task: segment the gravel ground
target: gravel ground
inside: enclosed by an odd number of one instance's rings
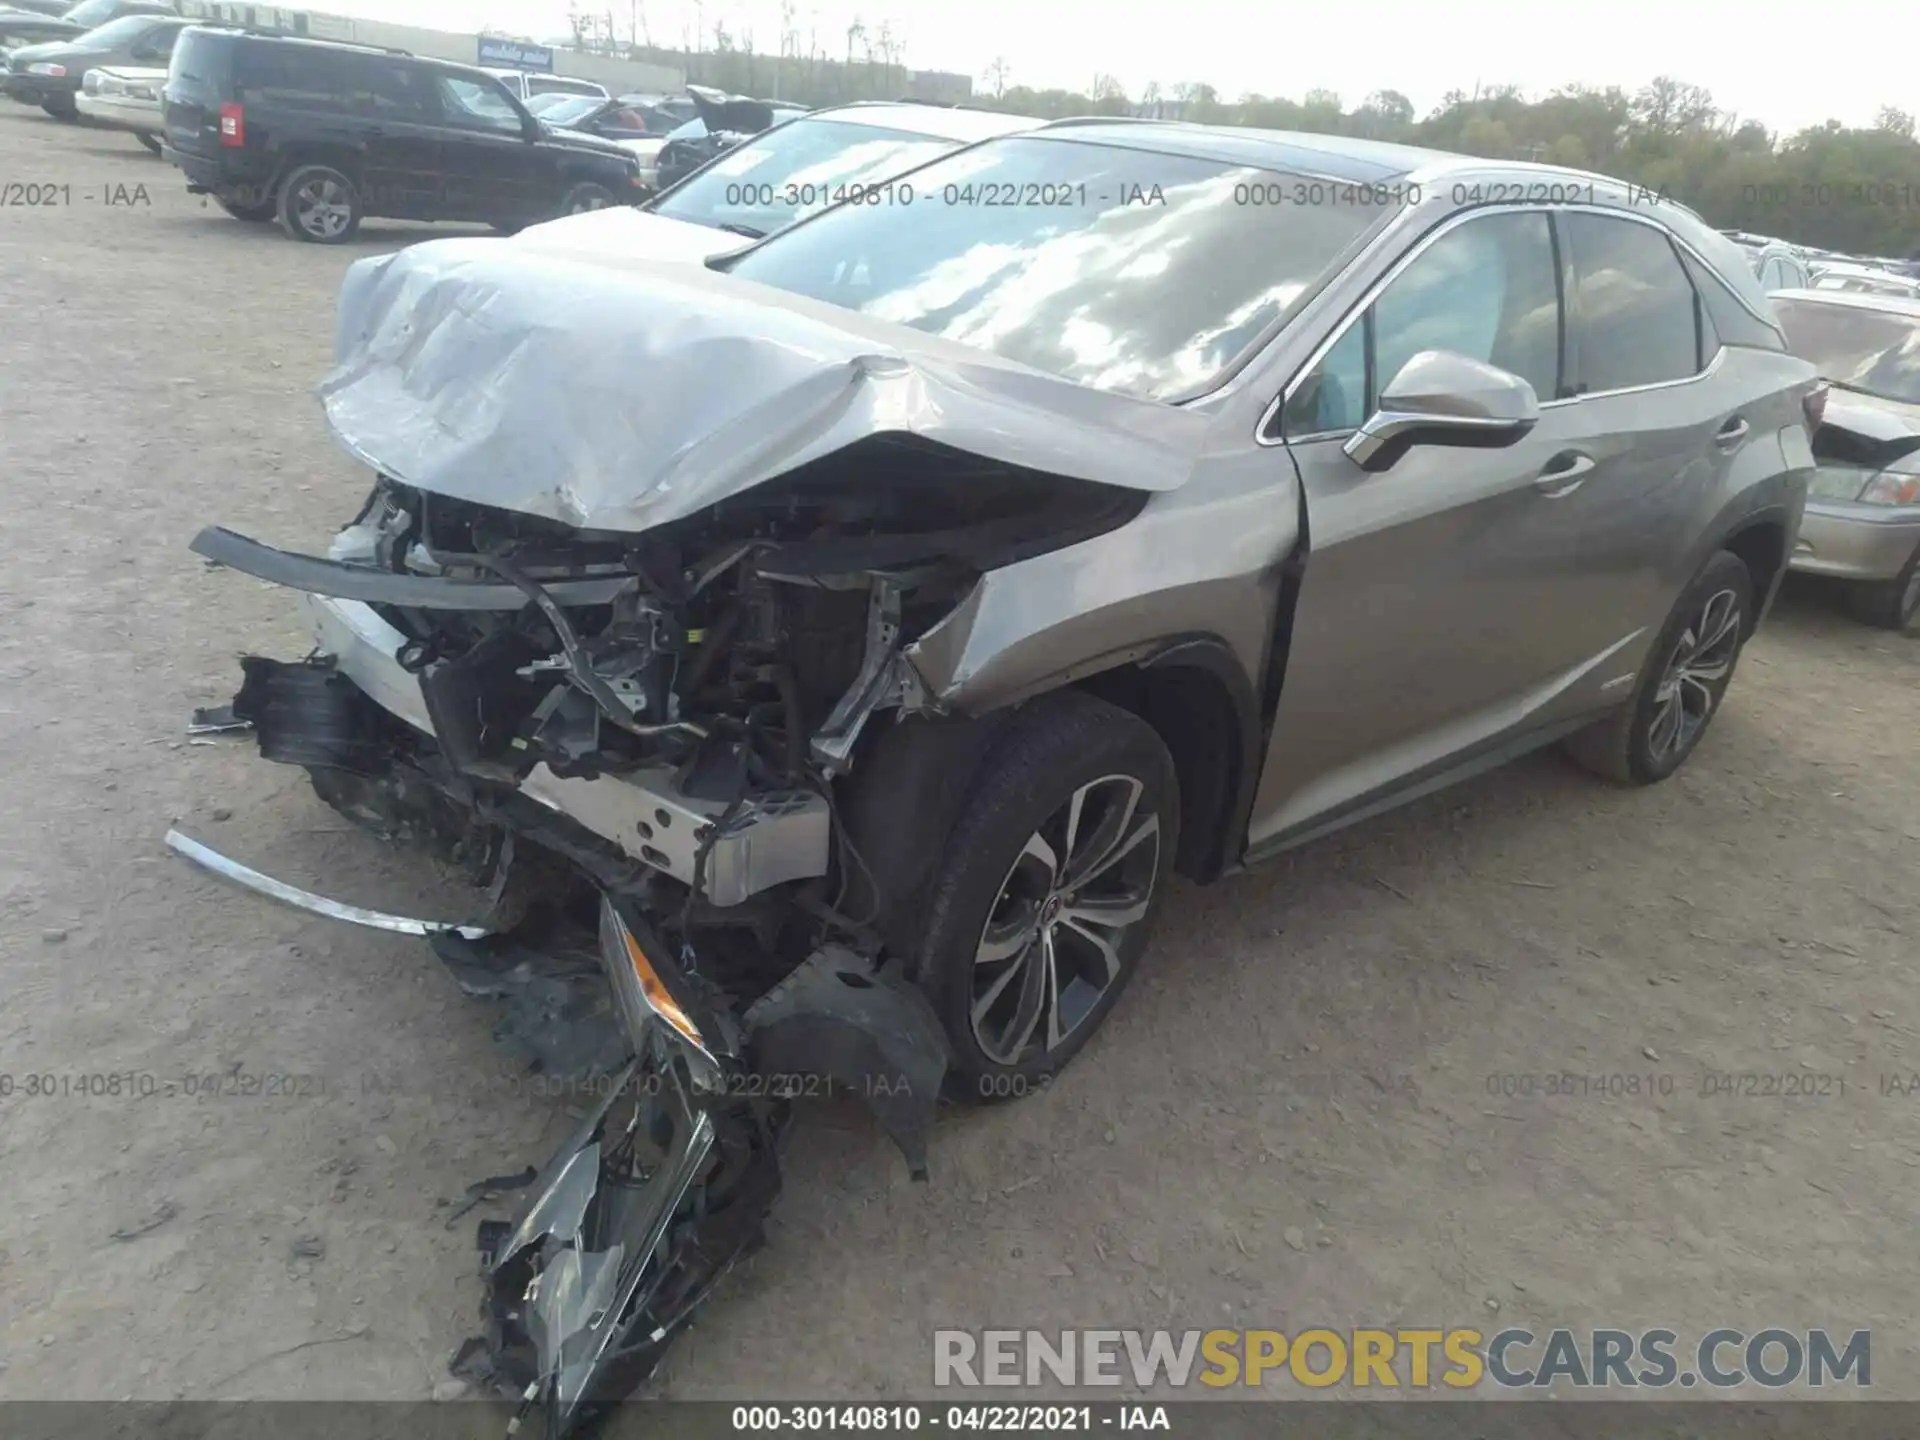
[[[770,1247],[734,1278],[671,1358],[659,1389],[681,1398],[929,1395],[935,1327],[1468,1325],[1872,1328],[1877,1393],[1916,1395],[1913,1246],[1920,1101],[1886,1091],[1916,1069],[1920,751],[1913,725],[1920,645],[1847,621],[1824,593],[1795,586],[1747,655],[1724,716],[1679,777],[1648,792],[1603,789],[1550,755],[1528,760],[1215,887],[1177,892],[1140,982],[1084,1057],[1045,1096],[942,1124],[931,1186],[917,1186],[859,1110],[828,1106],[804,1114]],[[373,224],[348,248],[306,247],[205,205],[131,140],[0,106],[0,186],[56,185],[56,204],[0,206],[0,423],[6,478],[0,636],[0,1076],[0,1397],[425,1398],[475,1315],[471,1218],[447,1228],[435,1202],[546,1154],[568,1123],[554,1099],[528,1093],[422,942],[334,925],[238,892],[168,854],[160,838],[173,822],[268,871],[362,903],[453,917],[460,898],[426,867],[345,826],[291,770],[258,761],[247,739],[188,744],[188,710],[230,698],[241,651],[303,652],[285,596],[190,556],[184,545],[204,522],[315,548],[362,497],[367,478],[331,448],[310,390],[327,365],[335,287],[351,259],[449,230]],[[1702,1096],[1700,1075],[1836,1076],[1817,1096]],[[1636,1095],[1502,1094],[1501,1076],[1635,1077]],[[289,1095],[184,1094],[188,1077],[298,1077]],[[172,1095],[79,1095],[87,1075],[150,1075]]]

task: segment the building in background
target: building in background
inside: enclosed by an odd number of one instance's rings
[[[298,35],[383,47],[464,64],[533,69],[598,82],[614,93],[677,93],[685,88],[686,72],[675,66],[536,43],[519,37],[475,33],[466,34],[234,0],[178,0],[181,13],[190,18],[284,31]]]

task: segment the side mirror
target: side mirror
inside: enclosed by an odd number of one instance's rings
[[[1344,453],[1369,472],[1385,471],[1415,444],[1476,448],[1501,448],[1515,443],[1533,428],[1539,417],[1538,397],[1528,381],[1503,369],[1447,351],[1423,351],[1410,358],[1382,391],[1377,410],[1344,445]]]

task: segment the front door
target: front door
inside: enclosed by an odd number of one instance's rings
[[[1250,850],[1259,851],[1396,802],[1425,783],[1439,783],[1460,760],[1534,729],[1597,658],[1583,653],[1594,630],[1575,619],[1583,608],[1611,609],[1617,599],[1581,571],[1581,521],[1566,502],[1580,492],[1593,464],[1580,406],[1553,403],[1561,389],[1561,316],[1552,223],[1541,209],[1487,212],[1455,222],[1425,241],[1291,394],[1280,419],[1304,489],[1310,542],[1270,747],[1250,824]],[[1498,450],[1416,445],[1383,473],[1365,473],[1341,448],[1403,364],[1425,349],[1450,351],[1499,366],[1530,381],[1545,406],[1534,430]]]
[[[527,130],[525,118],[499,87],[465,76],[435,71],[433,77],[444,146],[445,218],[478,221],[524,221],[552,215],[557,202],[548,159]]]

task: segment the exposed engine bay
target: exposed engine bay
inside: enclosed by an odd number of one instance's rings
[[[419,490],[382,477],[324,559],[274,550],[225,530],[204,530],[192,547],[209,560],[303,592],[316,649],[299,662],[247,657],[231,715],[251,728],[265,758],[306,768],[321,799],[383,838],[424,844],[486,894],[485,916],[472,926],[419,923],[305,895],[177,836],[175,849],[258,890],[347,920],[425,935],[467,994],[519,1007],[496,1031],[545,1074],[608,1079],[603,1101],[537,1178],[516,1220],[481,1225],[487,1327],[457,1357],[456,1372],[515,1397],[559,1435],[638,1385],[718,1277],[760,1242],[760,1222],[778,1189],[778,1144],[802,1076],[860,1095],[920,1178],[948,1060],[947,1039],[899,939],[898,855],[867,854],[844,810],[861,802],[862,762],[887,726],[947,723],[906,648],[952,612],[988,571],[1127,523],[1146,501],[1143,493],[1020,471],[908,436],[878,436],[678,521],[641,532],[595,531]]]

